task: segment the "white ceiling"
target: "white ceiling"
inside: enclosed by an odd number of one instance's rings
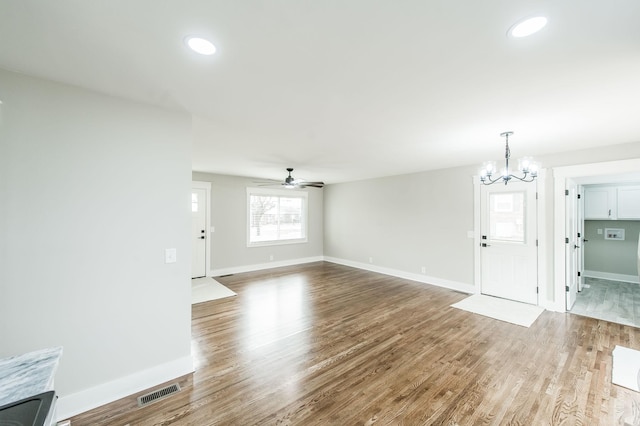
[[[337,182],[478,163],[503,157],[502,130],[516,131],[510,140],[513,156],[539,155],[605,145],[640,141],[640,0],[489,0],[402,0],[290,1],[182,0],[0,0],[0,67],[111,94],[189,112],[194,116],[193,170],[269,178],[285,178],[285,167],[295,167],[294,177]],[[519,19],[536,14],[548,16],[549,24],[539,33],[523,40],[506,37],[507,29]],[[215,43],[219,51],[212,57],[199,56],[185,48],[184,37],[190,34],[202,35]]]

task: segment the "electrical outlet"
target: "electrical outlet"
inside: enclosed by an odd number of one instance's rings
[[[597,233],[598,235],[602,235],[603,233],[603,229],[597,229]]]
[[[426,274],[426,268],[427,267],[423,266],[421,268],[421,273]]]
[[[372,264],[373,262],[373,257],[369,257],[369,263]]]
[[[272,261],[274,260],[274,256],[272,253],[269,257],[269,260]]]

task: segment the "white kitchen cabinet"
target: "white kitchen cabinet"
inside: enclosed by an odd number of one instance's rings
[[[640,186],[622,186],[617,188],[617,219],[622,220],[636,220],[640,219]],[[585,200],[586,202],[586,195]]]
[[[586,187],[584,191],[584,218],[588,220],[591,219],[607,219],[612,220],[617,218],[616,205],[616,188],[612,186],[610,187]]]
[[[587,220],[640,220],[640,185],[621,185],[615,186],[603,186],[585,187],[584,194],[584,218]]]

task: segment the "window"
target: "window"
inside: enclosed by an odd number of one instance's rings
[[[196,193],[192,193],[192,201],[191,199],[192,207],[192,212],[198,212],[198,194]]]
[[[307,242],[307,191],[279,190],[256,188],[247,188],[248,200],[248,246],[253,246]]]
[[[509,193],[491,193],[489,196],[489,217],[490,239],[507,242],[522,243],[526,243],[525,238],[525,230],[524,226],[525,220],[525,192],[511,192]]]

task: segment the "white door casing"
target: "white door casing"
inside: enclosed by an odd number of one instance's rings
[[[481,232],[480,267],[480,293],[488,295],[538,305],[537,220],[536,193],[536,183],[524,183],[512,181],[507,185],[480,186],[480,228]]]
[[[573,306],[576,300],[578,289],[579,252],[580,242],[578,238],[579,228],[578,205],[578,186],[576,182],[571,179],[567,179],[566,184],[565,200],[566,204],[566,224],[565,249],[566,275],[565,285],[566,291],[566,309],[570,310]]]

